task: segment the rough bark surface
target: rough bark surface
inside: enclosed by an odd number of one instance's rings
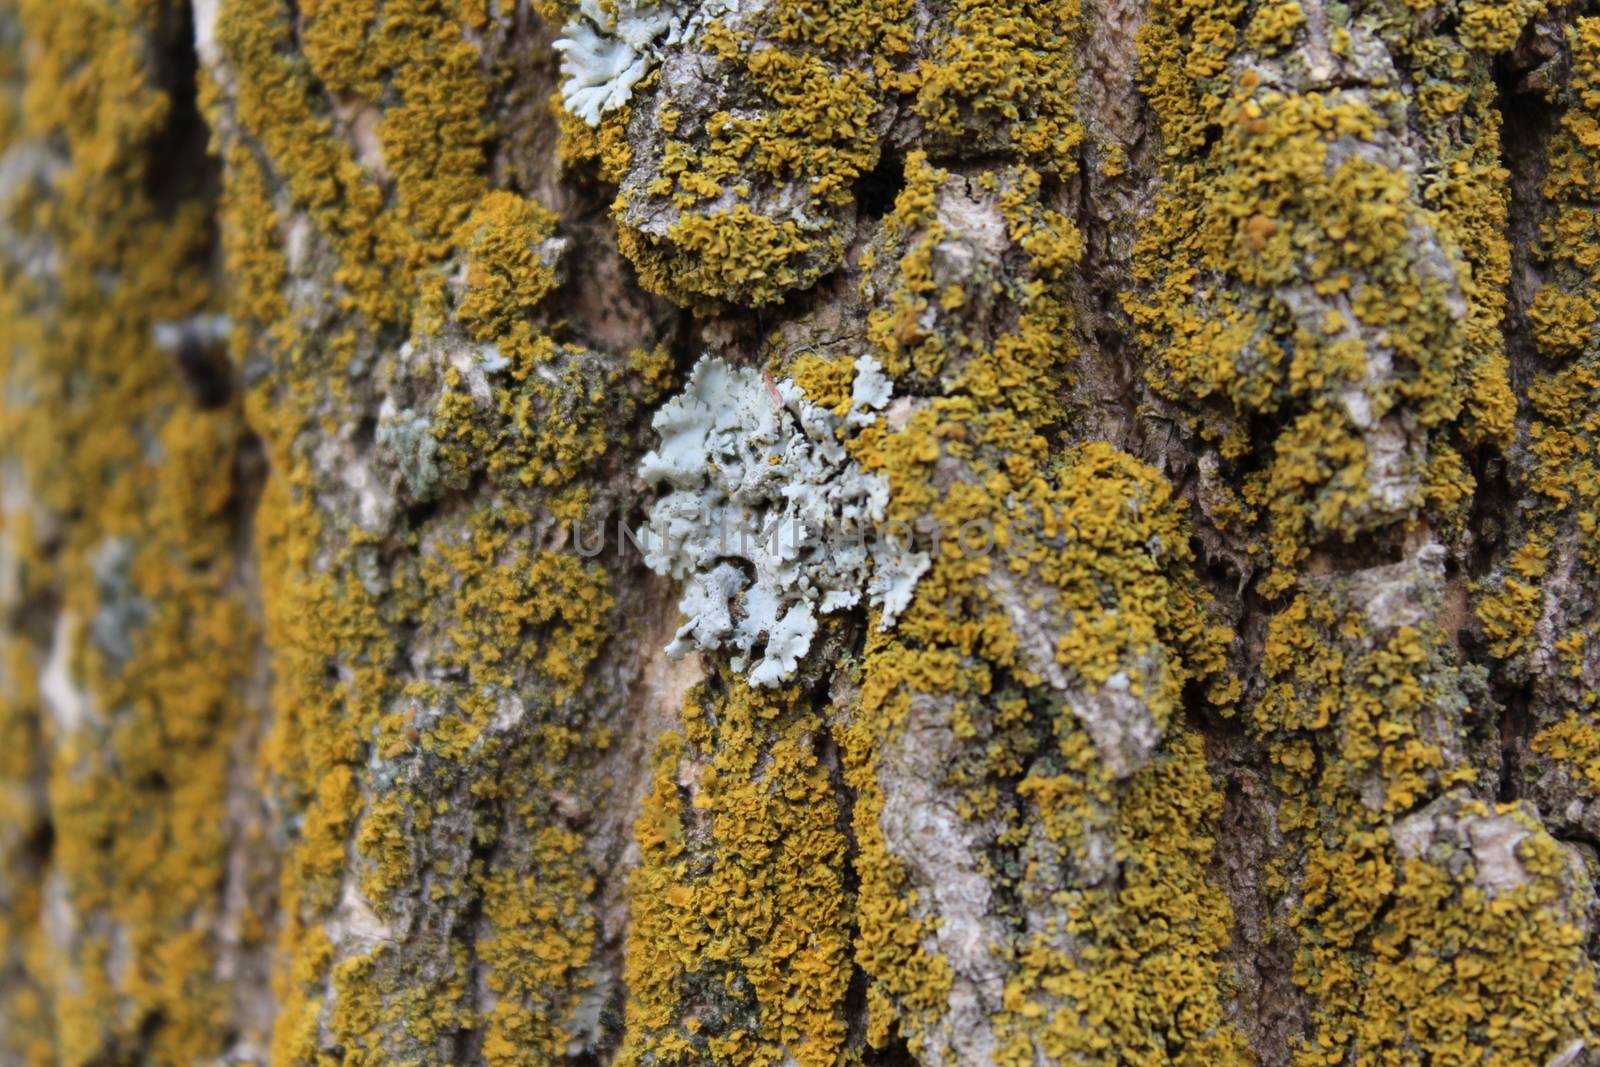
[[[701,1064],[1600,1064],[1600,10],[1542,0],[359,0],[0,0],[0,1063]],[[763,521],[788,509],[859,510],[894,530],[902,564],[694,550],[665,563],[627,539],[700,502]]]

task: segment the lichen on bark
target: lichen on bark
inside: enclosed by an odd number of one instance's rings
[[[1600,787],[1596,281],[1600,18],[1552,0],[698,0],[12,0],[0,3],[0,1060],[7,1063],[970,1064],[1596,1063]],[[896,551],[771,548],[772,554],[649,545],[649,536],[730,514],[878,523]]]

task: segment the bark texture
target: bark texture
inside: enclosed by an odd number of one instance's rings
[[[1600,10],[1539,0],[285,0],[0,0],[0,1063],[653,1065],[1600,1064]],[[661,482],[761,520],[814,499],[869,505],[915,559],[895,589],[818,588],[815,557],[784,558],[782,588],[751,585],[751,556],[683,555],[660,577],[619,530],[663,523]],[[669,453],[713,421],[749,447],[701,454],[704,480]],[[712,650],[669,658],[686,578],[695,640]]]

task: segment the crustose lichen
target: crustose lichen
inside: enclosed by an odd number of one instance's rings
[[[731,646],[735,670],[747,671],[752,686],[774,686],[792,675],[816,633],[817,615],[856,606],[865,591],[887,629],[908,604],[917,579],[930,563],[926,554],[911,551],[908,537],[877,536],[889,503],[887,479],[864,471],[849,455],[836,433],[843,420],[854,426],[871,419],[889,400],[889,384],[871,358],[857,360],[856,407],[845,420],[810,402],[792,381],[773,382],[756,371],[709,357],[698,361],[683,392],[660,410],[652,422],[662,441],[641,463],[641,477],[671,490],[653,506],[645,533],[645,561],[654,571],[686,582],[679,607],[687,618],[667,651],[677,657],[695,646],[709,651]]]

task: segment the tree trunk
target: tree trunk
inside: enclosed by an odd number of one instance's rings
[[[977,1064],[1600,1064],[1600,14],[1537,0],[869,0],[0,0],[0,1063]]]

